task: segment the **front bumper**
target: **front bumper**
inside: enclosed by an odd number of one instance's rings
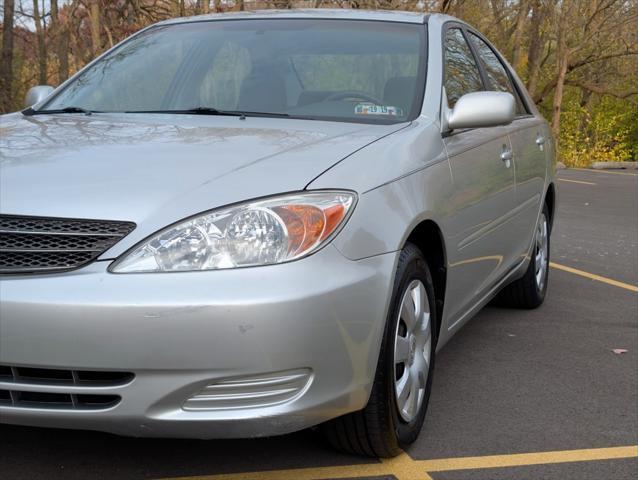
[[[8,277],[0,279],[0,366],[132,372],[136,376],[131,382],[116,386],[57,385],[50,382],[21,383],[20,379],[0,381],[0,390],[74,394],[111,394],[122,398],[116,406],[98,410],[28,407],[0,403],[0,423],[100,430],[126,435],[195,438],[230,438],[274,435],[299,430],[364,407],[373,381],[396,262],[396,252],[357,261],[346,260],[332,244],[306,259],[281,265],[210,272],[135,274],[111,274],[106,271],[109,262],[97,262],[80,270],[59,275]],[[233,383],[247,377],[287,375],[291,372],[307,375],[303,385],[289,398],[274,404],[235,402],[233,395],[211,409],[184,409],[185,402],[211,384],[221,381]]]

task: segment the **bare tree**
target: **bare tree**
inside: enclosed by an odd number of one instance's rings
[[[527,87],[530,94],[534,97],[539,79],[542,42],[541,31],[541,26],[544,21],[545,10],[540,0],[532,0],[531,9],[531,18],[529,36],[528,61],[528,76]]]
[[[210,5],[210,1],[208,0],[197,0],[196,7],[196,13],[201,14],[205,14],[209,13]]]
[[[51,35],[55,53],[58,61],[58,84],[63,82],[69,77],[69,47],[70,33],[67,22],[62,22],[59,9],[58,0],[51,0],[51,9],[50,13],[51,17]]]
[[[101,33],[101,18],[100,5],[99,0],[90,0],[89,10],[89,14],[91,37],[92,55],[95,56],[102,48],[100,31]]]
[[[37,41],[38,61],[38,80],[39,84],[44,85],[48,83],[47,66],[46,29],[43,17],[40,12],[38,0],[33,0],[33,20],[35,25]]]
[[[0,107],[3,111],[7,111],[11,110],[12,103],[13,55],[13,33],[14,11],[14,0],[5,0],[4,7],[2,41],[2,49],[0,61]]]
[[[515,69],[520,70],[522,66],[522,50],[523,46],[522,41],[524,26],[530,10],[529,0],[522,0],[517,11],[516,18],[516,22],[514,26],[514,32],[512,40],[513,44],[511,62]]]
[[[557,78],[552,108],[552,117],[551,124],[554,135],[558,138],[560,131],[560,121],[563,95],[564,91],[564,87],[567,71],[569,64],[569,58],[570,52],[567,43],[567,14],[573,4],[566,0],[561,9],[558,15],[557,34],[557,49],[556,53],[557,61]]]

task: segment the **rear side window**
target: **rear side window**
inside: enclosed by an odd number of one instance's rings
[[[460,28],[451,28],[446,31],[445,38],[445,50],[444,54],[445,62],[445,86],[449,107],[452,108],[461,96],[468,93],[484,90],[479,69],[476,63],[471,50]]]
[[[479,37],[469,32],[470,36],[482,63],[489,82],[488,90],[508,92],[512,94],[516,100],[517,108],[516,114],[522,115],[527,113],[518,93],[514,88],[505,67],[490,47]]]

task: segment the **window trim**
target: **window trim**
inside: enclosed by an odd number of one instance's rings
[[[464,29],[472,50],[479,59],[480,69],[485,76],[485,81],[487,85],[489,83],[489,79],[477,48],[469,37],[472,34],[485,43],[486,46],[490,49],[504,69],[514,92],[520,101],[526,113],[516,114],[515,119],[532,116],[531,110],[524,95],[521,92],[519,86],[515,80],[508,64],[504,58],[485,36],[481,35],[478,31],[469,26]]]
[[[443,98],[443,88],[445,88],[446,72],[446,37],[449,29],[459,29],[469,48],[475,63],[477,67],[483,88],[481,91],[487,91],[484,74],[482,67],[476,56],[472,46],[468,40],[464,31],[464,24],[457,21],[450,21],[445,23],[442,29],[441,41],[442,53],[442,76],[441,85],[440,104],[442,104]],[[449,109],[449,101],[447,104]]]
[[[476,35],[479,39],[483,40],[492,51],[503,66],[514,90],[520,99],[526,113],[516,115],[514,121],[521,119],[526,119],[535,117],[527,96],[521,92],[521,87],[514,78],[508,64],[498,50],[494,47],[490,41],[474,28],[457,20],[451,20],[444,23],[441,30],[442,75],[441,82],[441,89],[439,105],[443,105],[443,90],[445,87],[445,74],[446,76],[445,62],[446,34],[449,29],[457,28],[461,30],[464,37],[472,53],[474,60],[478,67],[483,84],[483,91],[487,91],[487,85],[489,85],[487,74],[485,73],[483,63],[477,53],[476,48],[470,38],[468,32]],[[442,108],[439,115],[443,115]],[[466,131],[470,129],[465,129],[461,131]]]

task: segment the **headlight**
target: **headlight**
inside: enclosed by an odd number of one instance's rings
[[[275,264],[286,262],[311,254],[328,241],[345,221],[356,200],[355,193],[340,191],[322,191],[293,194],[249,202],[204,213],[169,227],[149,237],[117,260],[109,270],[116,273],[209,270]]]

